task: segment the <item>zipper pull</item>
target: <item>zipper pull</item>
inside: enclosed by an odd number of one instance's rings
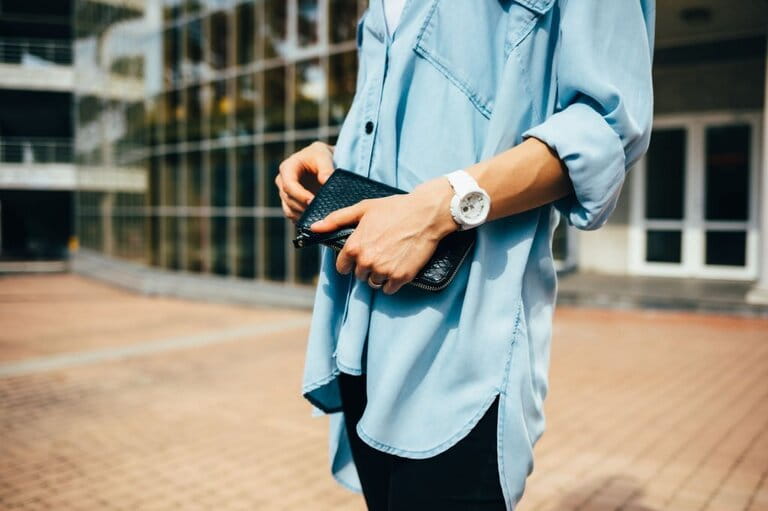
[[[306,240],[310,237],[302,228],[297,234],[296,238],[292,240],[293,244],[295,248],[302,248],[306,246]]]

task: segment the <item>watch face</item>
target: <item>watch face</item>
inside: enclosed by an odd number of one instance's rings
[[[482,221],[486,217],[489,204],[486,197],[483,193],[474,190],[463,197],[459,204],[460,213],[464,223],[473,224]]]

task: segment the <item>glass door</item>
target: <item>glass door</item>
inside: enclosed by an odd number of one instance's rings
[[[748,241],[750,214],[750,180],[752,127],[748,124],[733,124],[735,125],[709,126],[705,128],[705,144],[706,154],[703,185],[704,208],[704,265],[709,266],[718,266],[734,268],[744,268],[747,264]]]
[[[633,176],[632,218],[630,234],[630,266],[632,273],[653,275],[690,276],[709,278],[754,279],[756,275],[757,253],[756,198],[760,119],[758,114],[689,116],[661,119],[655,122],[649,149]]]

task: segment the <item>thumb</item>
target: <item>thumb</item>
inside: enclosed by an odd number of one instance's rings
[[[323,185],[334,171],[335,170],[333,162],[329,157],[328,159],[324,159],[318,163],[317,173],[317,177],[319,184]]]
[[[354,205],[339,209],[330,213],[326,217],[321,220],[317,221],[310,225],[310,229],[314,232],[331,232],[344,226],[356,224],[360,220],[364,213],[364,206],[359,203]]]

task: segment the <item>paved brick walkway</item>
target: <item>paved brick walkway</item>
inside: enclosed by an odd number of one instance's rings
[[[73,276],[0,277],[0,510],[363,510],[361,498],[338,487],[327,472],[326,419],[310,417],[310,407],[299,395],[304,343],[309,316],[306,312],[216,305],[136,296]],[[626,312],[563,308],[557,312],[551,371],[551,391],[546,404],[548,429],[536,449],[536,464],[520,511],[545,510],[710,511],[768,510],[768,321],[655,312]]]

